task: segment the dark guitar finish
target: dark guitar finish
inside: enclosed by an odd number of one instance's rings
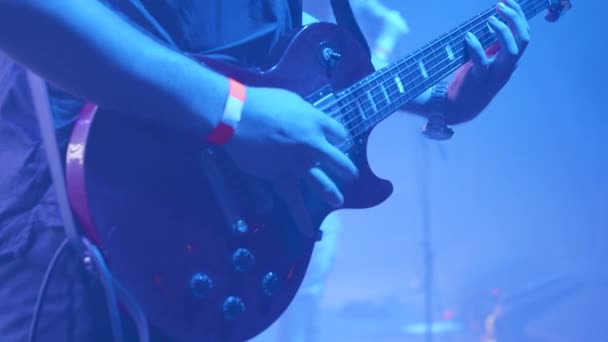
[[[304,200],[301,204],[276,197],[275,191],[262,181],[245,174],[235,167],[221,147],[204,146],[189,132],[172,131],[128,116],[109,112],[97,113],[97,105],[86,103],[77,119],[67,153],[67,182],[71,205],[85,233],[102,251],[111,271],[141,306],[152,324],[168,335],[181,341],[241,341],[254,337],[273,323],[289,305],[301,284],[315,243],[320,238],[319,227],[331,210],[309,194],[304,186],[299,187]],[[202,59],[202,63],[249,86],[279,87],[295,92],[343,123],[352,136],[342,148],[359,167],[360,177],[352,183],[340,185],[345,196],[345,208],[367,208],[383,202],[392,192],[392,184],[375,176],[369,168],[366,153],[368,135],[375,125],[468,61],[461,40],[468,30],[476,35],[484,47],[494,44],[497,37],[487,28],[486,19],[496,13],[493,7],[388,67],[375,71],[366,52],[350,34],[337,26],[325,23],[311,25],[295,33],[265,71],[250,72],[216,60]],[[571,4],[566,0],[524,0],[520,2],[528,20],[549,6],[548,20],[553,21]]]
[[[265,183],[244,174],[234,166],[220,148],[202,146],[184,132],[175,132],[114,113],[95,113],[96,106],[88,104],[81,114],[74,131],[68,154],[68,179],[73,206],[88,235],[100,245],[113,273],[135,297],[146,312],[151,323],[181,340],[245,340],[260,333],[281,315],[296,294],[306,270],[317,235],[309,236],[301,232],[290,208]],[[357,41],[334,25],[320,24],[308,27],[296,35],[274,67],[262,73],[248,72],[216,60],[200,60],[209,67],[251,86],[282,87],[311,98],[319,97],[320,90],[339,90],[372,72],[373,68]],[[359,136],[348,150],[360,170],[360,179],[344,187],[345,208],[362,208],[377,205],[392,193],[391,184],[374,176],[368,166],[365,152],[368,136]],[[307,212],[316,230],[330,210],[304,193]],[[329,69],[322,59],[320,41],[343,56]],[[246,232],[238,232],[238,225],[248,227]],[[87,201],[92,219],[87,217]]]

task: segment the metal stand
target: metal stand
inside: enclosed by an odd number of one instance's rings
[[[422,242],[424,269],[424,297],[425,319],[425,342],[432,342],[433,338],[432,328],[433,316],[432,307],[433,271],[433,254],[431,236],[429,181],[429,155],[427,143],[424,142],[422,153],[421,172],[420,179],[421,177],[420,187],[421,191],[422,231]]]

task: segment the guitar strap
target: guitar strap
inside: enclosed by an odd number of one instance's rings
[[[60,211],[64,224],[64,229],[67,237],[72,245],[80,253],[84,252],[84,247],[81,239],[81,235],[76,227],[69,203],[68,198],[61,159],[56,139],[48,95],[45,82],[41,78],[29,71],[28,70],[27,74],[33,108],[36,114],[39,125],[41,137],[46,151],[48,163],[53,185]]]
[[[371,51],[366,39],[362,32],[360,27],[355,17],[351,6],[349,0],[330,0],[333,12],[336,19],[337,24],[351,32],[360,42],[362,46],[367,52],[371,60]]]
[[[148,326],[141,310],[127,292],[110,274],[98,249],[89,242],[78,230],[69,203],[66,184],[64,176],[63,167],[55,134],[55,129],[46,84],[44,80],[30,71],[27,71],[27,75],[33,108],[38,120],[42,140],[46,151],[48,165],[51,174],[52,182],[59,208],[64,224],[64,230],[68,241],[84,262],[88,269],[94,270],[93,274],[99,278],[103,287],[109,314],[114,341],[119,342],[123,341],[121,320],[116,298],[120,298],[125,308],[135,321],[137,326],[140,338],[144,341],[148,340],[147,332],[139,326]],[[42,298],[38,298],[34,312],[28,340],[32,342],[35,338],[37,323],[40,317]],[[39,296],[43,295],[48,284],[46,275],[40,287]],[[45,273],[49,276],[56,264],[52,259]],[[66,244],[62,243],[55,255],[62,252]]]

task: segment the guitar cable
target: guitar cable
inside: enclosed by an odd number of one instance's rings
[[[146,316],[128,292],[110,273],[98,249],[88,241],[84,239],[84,243],[90,254],[85,256],[84,260],[85,266],[89,271],[92,271],[92,262],[95,265],[103,287],[106,298],[107,309],[109,314],[113,338],[117,342],[123,342],[123,337],[119,309],[116,303],[119,296],[124,304],[124,308],[132,319],[136,329],[140,342],[149,342],[149,334]],[[35,342],[35,333],[37,329],[44,299],[53,272],[60,258],[68,246],[70,240],[66,237],[59,246],[52,257],[46,270],[38,292],[36,301],[28,334],[27,342]]]
[[[83,256],[84,267],[99,279],[103,288],[114,342],[123,342],[124,340],[118,301],[121,300],[121,306],[131,318],[137,329],[139,340],[143,342],[149,342],[148,326],[145,314],[138,304],[110,273],[98,248],[87,239],[81,236],[76,228],[68,198],[61,159],[55,135],[50,106],[45,81],[28,70],[27,75],[31,96],[32,104],[38,120],[42,140],[46,148],[49,169],[54,186],[61,215],[64,221],[64,229],[66,236],[55,252],[44,274],[38,293],[28,334],[28,342],[34,342],[36,332],[45,295],[48,288],[50,279],[60,257],[64,252],[69,244],[76,250],[77,254]]]
[[[113,341],[118,342],[123,342],[123,337],[120,316],[115,293],[113,286],[113,278],[105,265],[98,249],[85,239],[83,241],[88,253],[83,259],[86,268],[91,272],[94,264],[102,285],[106,299],[107,308],[109,315],[112,332]],[[57,248],[46,269],[39,289],[34,307],[32,318],[28,334],[27,342],[35,342],[35,334],[39,323],[44,300],[46,292],[49,287],[51,277],[62,255],[71,241],[66,237]],[[146,333],[143,334],[138,321],[136,324],[141,341],[147,341],[147,330],[143,329]]]
[[[88,253],[84,257],[85,266],[91,261],[96,266],[95,269],[97,275],[102,285],[106,299],[107,308],[113,337],[115,342],[120,342],[124,341],[121,321],[116,294],[113,285],[113,278],[103,259],[97,247],[90,243],[87,239],[82,239],[83,242],[86,247]]]
[[[56,265],[59,258],[66,249],[69,242],[68,238],[64,238],[64,239],[55,252],[46,270],[37,295],[36,301],[34,307],[33,314],[28,334],[27,342],[34,342],[35,334],[39,320],[41,310],[44,298],[49,281],[52,273]]]

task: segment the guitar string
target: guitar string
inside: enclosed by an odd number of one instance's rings
[[[400,65],[405,61],[413,58],[423,53],[427,49],[420,49],[417,52],[383,69],[378,70],[378,75],[371,77],[369,81],[376,80],[389,72],[399,68]],[[494,8],[490,8],[476,17],[476,19],[471,21],[478,21],[484,19],[480,22],[476,22],[468,31],[473,31],[477,30],[482,26],[484,26],[486,18],[483,18],[496,10]],[[528,0],[526,3],[521,5],[524,11],[523,7],[530,7],[529,4],[532,3],[533,9],[534,11],[539,4],[534,2],[539,0],[537,0]],[[348,88],[344,92],[352,93],[358,90],[361,90],[360,86],[364,86],[366,84],[360,84],[360,85]],[[359,100],[365,96],[359,96],[344,104],[348,105]],[[320,110],[326,110],[337,103],[335,100],[333,103],[329,104]],[[402,77],[406,78],[419,71],[415,69],[413,71]],[[421,77],[417,77],[416,79],[408,81],[407,86],[417,82],[416,81]],[[435,44],[439,41],[441,41],[446,38],[438,38],[436,41],[428,44],[430,46]],[[467,24],[464,24],[451,31],[458,31]],[[443,63],[450,58],[445,58],[440,62]],[[494,35],[485,38],[495,39]],[[461,48],[456,52],[459,53],[465,49]],[[374,90],[378,88],[377,85],[369,90]],[[433,53],[435,53],[440,50],[433,50]],[[450,43],[454,40],[450,37]],[[394,91],[391,95],[397,94]],[[446,35],[450,36],[450,34]]]
[[[400,60],[378,71],[382,70],[382,74],[392,72],[399,67],[399,64],[405,62],[405,60],[412,58],[422,53],[423,49],[415,52],[408,56],[404,57]],[[536,0],[529,0],[524,3],[519,4],[526,15],[531,6],[533,15],[540,13],[536,7],[543,5],[543,0],[540,1]],[[478,15],[474,21],[479,21],[481,17],[483,17],[496,10],[492,7]],[[480,26],[485,25],[485,19],[476,23],[470,31],[473,31],[479,28]],[[354,106],[352,110],[347,111],[342,115],[337,117],[338,121],[343,118],[352,114],[355,108]],[[345,106],[349,106],[360,100],[364,96],[360,96],[345,103]],[[324,107],[323,111],[328,109],[337,104],[339,100],[345,99],[342,97],[335,101]],[[350,94],[358,90],[358,88],[352,86],[346,89],[346,93]],[[419,81],[422,76],[419,76],[414,79],[409,81],[408,85]],[[446,38],[443,36],[450,36],[450,33],[446,33],[435,41],[441,41]],[[395,103],[395,101],[383,107],[379,112],[386,110],[387,108]],[[463,24],[449,32],[454,32],[459,30],[467,24]],[[414,69],[414,70],[404,77],[409,77],[419,70]],[[343,148],[348,145],[348,141],[336,147]],[[364,123],[355,126],[349,131],[354,130],[364,125]],[[343,111],[343,107],[338,107],[334,113]],[[465,48],[461,48],[456,52],[454,53],[455,55],[462,52]],[[485,37],[491,40],[496,38],[493,34],[489,37]],[[452,69],[456,69],[462,65],[460,64],[451,67]],[[345,123],[349,124],[358,119],[352,119]],[[392,92],[389,96],[393,96],[398,92]],[[447,67],[443,67],[441,71],[450,67],[449,64]],[[355,137],[363,132],[361,132],[352,135]],[[453,42],[453,38],[450,37],[450,42]],[[376,85],[372,90],[379,88]],[[350,158],[355,158],[358,156],[354,155]],[[429,45],[436,43],[432,41]],[[460,56],[457,60],[463,59]],[[377,78],[385,75],[378,75]],[[544,0],[545,3],[548,0]],[[433,51],[434,54],[437,51]],[[433,70],[435,67],[429,70]],[[479,41],[483,40],[483,38]]]
[[[344,111],[345,107],[349,106],[365,98],[367,94],[367,91],[364,95],[358,96],[344,103],[332,113],[326,113],[330,115],[334,115],[338,112],[342,112],[344,114],[336,117],[339,121],[340,120],[347,116],[349,116],[358,108],[354,107],[350,110]],[[345,98],[344,96],[333,102],[324,107],[325,111],[332,106],[335,106],[338,101]],[[376,113],[372,115],[372,117],[382,111],[387,109],[389,106],[394,105],[395,101],[392,104],[390,103],[382,108],[381,110],[377,110]],[[352,87],[351,85],[351,89],[347,89],[349,95],[356,91],[361,89],[356,86]],[[419,76],[414,79],[409,81],[408,82],[408,86],[419,81],[421,77]],[[492,36],[479,39],[482,40],[489,40],[491,42],[497,38],[493,34]],[[400,63],[394,63],[396,64],[390,67],[382,73],[388,72],[390,70],[397,68]],[[359,119],[355,116],[354,118],[346,122],[346,125],[350,124]],[[408,77],[419,71],[415,69],[413,71],[402,77]],[[479,23],[470,30],[472,31],[476,30],[484,23]],[[365,126],[366,122],[365,122],[350,129],[355,130],[361,126]],[[452,66],[448,64],[440,70],[444,71]],[[380,85],[376,85],[369,90],[370,91],[377,90]],[[465,48],[461,48],[457,52],[459,55]],[[410,57],[406,57],[406,59],[410,59],[419,53],[417,53]],[[392,92],[390,96],[394,96],[398,92]],[[446,62],[445,58],[442,62]],[[431,68],[433,72],[435,68]],[[358,132],[355,134],[359,134],[362,132]],[[368,116],[368,123],[370,118]],[[462,64],[455,66],[458,67]],[[529,5],[529,2],[525,3]],[[458,58],[462,60],[462,57]],[[375,77],[376,80],[379,77]],[[418,88],[418,86],[413,88]]]
[[[379,84],[369,89],[364,95],[360,95],[342,104],[332,112],[325,113],[333,116],[338,112],[342,113],[334,118],[340,120],[354,113],[357,107],[352,107],[352,109],[344,111],[345,108],[354,104],[368,96],[367,93],[377,89],[383,84]],[[356,132],[357,129],[368,124],[366,123],[379,113],[394,105],[395,101],[384,106],[371,116],[367,118],[367,122],[363,122],[354,126],[350,130],[354,137],[366,131]],[[320,110],[326,110],[337,104],[341,100],[347,96],[361,89],[360,86],[351,87],[344,92],[347,94],[331,102]],[[390,71],[394,71],[394,69],[398,69],[401,63],[397,62],[383,70],[384,69],[377,70],[382,72],[370,79],[373,81],[385,76]],[[489,43],[483,41],[488,40],[490,45],[497,38],[493,35],[487,37],[486,33],[479,41],[484,45]],[[485,17],[481,22],[477,22],[469,31],[474,31],[485,25]],[[533,0],[531,0],[521,5],[523,11],[525,7],[530,7],[530,4],[535,7],[539,5]],[[453,69],[460,67],[462,63],[454,66],[449,64],[440,69],[440,73],[451,67]],[[494,11],[493,7],[484,13],[480,14],[475,21],[479,21],[481,17],[486,16]],[[412,59],[426,50],[421,50],[403,59],[402,62],[407,59]],[[421,76],[417,76],[416,78],[412,79],[407,82],[408,86],[415,83],[419,83]],[[343,124],[348,125],[355,121],[360,120],[355,117],[347,121]],[[415,69],[408,74],[401,77],[408,78],[413,74],[420,71]],[[466,48],[459,48],[454,54],[461,54]],[[429,71],[434,72],[436,67],[432,67]],[[398,93],[394,91],[389,96],[393,96]],[[445,58],[440,63],[450,60]],[[452,62],[462,59],[464,57],[460,57]],[[457,31],[462,27],[452,30]],[[441,50],[433,50],[434,53]],[[431,46],[436,43],[430,43]],[[404,94],[408,96],[409,92]],[[416,90],[419,86],[414,87]],[[445,39],[441,38],[438,41]]]

